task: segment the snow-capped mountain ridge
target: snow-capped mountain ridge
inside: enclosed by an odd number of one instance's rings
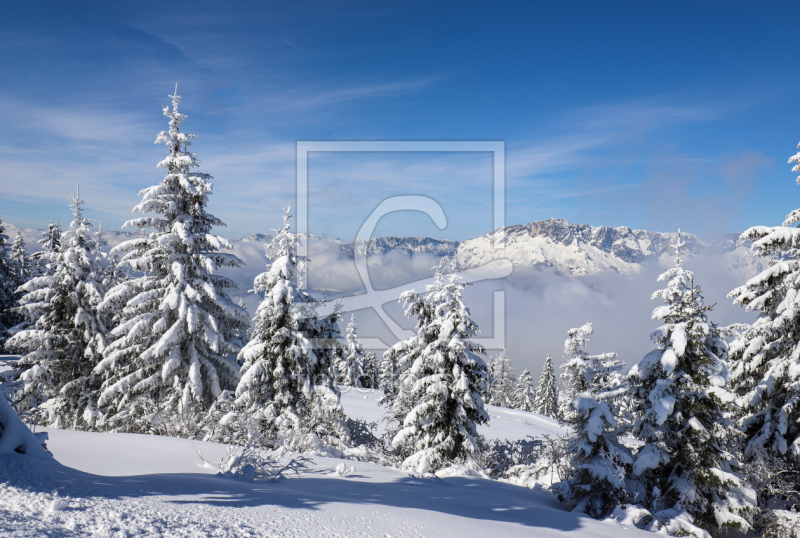
[[[678,232],[658,232],[638,229],[634,230],[626,227],[593,226],[585,224],[574,224],[564,219],[551,218],[543,221],[535,221],[525,225],[511,225],[499,229],[510,235],[526,233],[532,238],[543,236],[563,245],[569,245],[576,240],[611,253],[629,263],[640,263],[666,253],[670,255]],[[743,242],[739,240],[740,233],[727,233],[708,243],[704,242],[691,233],[681,232],[682,240],[685,244],[684,248],[686,253],[707,254],[726,252],[744,246],[749,246],[749,242]],[[483,237],[491,236],[494,232]]]
[[[273,235],[267,234],[257,233],[252,234],[242,238],[238,241],[245,242],[267,242],[272,239]]]
[[[356,252],[370,256],[381,255],[399,251],[408,256],[425,252],[438,257],[449,256],[455,258],[462,268],[480,267],[500,258],[509,259],[515,266],[539,269],[549,269],[566,276],[578,277],[609,271],[624,275],[634,275],[645,265],[657,263],[665,256],[671,260],[677,232],[657,232],[645,230],[633,230],[627,227],[592,226],[585,224],[576,224],[564,219],[554,218],[525,224],[507,226],[480,237],[460,242],[422,237],[383,237],[344,243],[337,239],[326,239],[308,235],[318,248],[339,250],[344,257],[352,259]],[[709,243],[704,242],[692,234],[683,232],[684,252],[687,257],[714,255],[722,256],[730,269],[746,274],[752,274],[766,262],[750,251],[748,243],[739,241],[739,234],[729,233]],[[245,242],[266,242],[271,236],[264,234],[253,234],[238,241]],[[311,252],[315,250],[315,245],[310,245]]]
[[[643,265],[657,262],[664,256],[672,257],[677,232],[666,233],[643,230],[632,230],[627,227],[598,227],[582,224],[574,224],[564,219],[548,219],[527,224],[507,226],[481,237],[463,242],[459,245],[457,257],[460,264],[465,267],[477,267],[504,256],[516,266],[539,268],[550,268],[559,273],[569,276],[582,276],[608,271],[626,275],[636,274]],[[729,234],[711,243],[705,243],[692,234],[682,232],[681,236],[685,245],[684,252],[687,256],[716,254],[731,258],[729,265],[734,269],[748,271],[764,263],[749,250],[749,246],[736,240],[739,234]],[[495,243],[503,249],[495,248]]]
[[[440,240],[424,237],[382,237],[370,239],[369,241],[359,240],[342,245],[342,251],[352,258],[355,252],[364,255],[385,254],[393,250],[400,250],[409,255],[423,252],[441,256],[454,256],[459,246],[459,241]]]

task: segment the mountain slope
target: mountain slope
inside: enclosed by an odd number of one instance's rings
[[[677,232],[669,233],[635,230],[625,227],[596,227],[571,223],[563,219],[550,219],[522,225],[507,226],[482,237],[459,243],[457,258],[461,266],[467,268],[482,266],[495,259],[506,257],[516,266],[539,268],[552,268],[555,272],[567,276],[578,277],[609,271],[628,276],[638,273],[643,265],[658,262],[663,255],[672,258]],[[714,255],[723,257],[729,269],[746,272],[754,271],[764,263],[750,251],[749,245],[737,242],[738,234],[729,234],[711,243],[704,243],[692,234],[682,233],[682,240],[686,243],[685,252],[688,257]],[[502,248],[496,250],[493,243]]]

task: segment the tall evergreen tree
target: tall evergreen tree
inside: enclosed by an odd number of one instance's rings
[[[695,285],[692,272],[682,267],[680,234],[678,234],[676,265],[661,275],[658,281],[667,281],[667,287],[654,293],[653,298],[661,298],[665,304],[655,309],[652,316],[665,324],[651,335],[658,348],[648,354],[631,371],[632,392],[642,409],[632,431],[645,444],[636,455],[633,471],[639,482],[639,495],[647,508],[666,519],[687,512],[697,525],[708,530],[726,527],[749,529],[748,518],[753,509],[753,502],[730,465],[731,455],[725,449],[726,442],[736,437],[736,432],[724,409],[733,402],[733,396],[727,389],[726,344],[720,337],[718,328],[706,318],[710,307],[704,306],[700,289]]]
[[[11,258],[14,263],[16,285],[20,286],[29,280],[32,275],[31,271],[30,258],[27,252],[25,242],[20,230],[18,230],[13,242],[11,250]]]
[[[759,313],[758,319],[732,344],[730,349],[733,383],[741,405],[747,409],[747,415],[742,425],[747,440],[746,453],[751,457],[766,451],[785,459],[789,466],[800,473],[800,292],[800,208],[788,214],[781,227],[755,226],[744,232],[740,238],[753,241],[752,249],[761,256],[774,257],[765,270],[728,295],[736,303]],[[789,159],[789,163],[796,163],[791,171],[800,172],[800,151]]]
[[[25,354],[19,362],[21,386],[14,396],[19,409],[31,412],[41,424],[59,427],[86,427],[90,425],[94,402],[95,381],[91,371],[98,362],[105,345],[106,328],[97,310],[106,290],[95,274],[95,248],[91,222],[83,217],[82,202],[79,192],[71,197],[73,220],[60,241],[60,249],[53,251],[45,251],[41,258],[50,269],[49,273],[31,279],[20,288],[25,293],[20,300],[20,309],[27,321],[8,342],[8,346]]]
[[[590,322],[580,327],[569,330],[564,352],[568,362],[562,365],[564,372],[561,376],[563,389],[560,395],[559,416],[572,429],[568,449],[573,476],[562,487],[560,494],[570,500],[574,511],[583,512],[595,518],[606,517],[618,505],[626,500],[627,492],[624,481],[627,469],[632,461],[628,450],[618,442],[615,398],[622,392],[620,370],[622,365],[616,358],[616,352],[589,356],[584,349],[593,330]]]
[[[501,407],[510,408],[514,408],[514,396],[516,385],[516,373],[511,360],[506,351],[504,346],[499,353],[490,359],[489,368],[489,374],[491,378],[487,403]]]
[[[365,358],[364,374],[361,380],[361,386],[367,388],[375,389],[379,388],[379,379],[381,367],[378,357],[373,351],[368,351]]]
[[[109,289],[118,283],[109,278],[110,274],[109,268],[106,262],[107,256],[103,249],[108,245],[102,225],[102,223],[98,223],[98,228],[94,235],[95,235],[93,255],[95,262],[94,270],[95,274],[102,278],[108,289]]]
[[[465,286],[456,274],[451,274],[448,282],[444,283],[444,275],[440,267],[434,283],[428,287],[424,298],[411,291],[400,295],[406,306],[406,314],[418,316],[417,335],[394,346],[398,367],[396,373],[400,387],[387,416],[393,446],[405,466],[421,473],[435,471],[453,462],[464,461],[479,450],[476,425],[488,423],[489,418],[482,404],[488,378],[487,367],[479,355],[484,349],[470,340],[476,333],[478,328],[469,316],[469,311],[462,301],[462,292]]]
[[[607,387],[620,384],[621,378],[619,372],[620,364],[616,357],[617,353],[606,353],[590,356],[584,349],[589,341],[589,337],[593,332],[592,323],[587,323],[579,328],[573,328],[569,330],[563,354],[566,358],[566,362],[560,366],[564,371],[561,375],[563,389],[559,395],[559,412],[560,416],[566,416],[572,412],[572,403],[575,398],[582,393],[595,391],[600,387]]]
[[[554,418],[558,417],[558,392],[556,386],[556,382],[555,375],[552,363],[552,357],[548,355],[545,362],[539,381],[534,400],[534,408],[531,410],[537,413]]]
[[[385,351],[381,358],[379,363],[378,388],[383,392],[383,396],[379,402],[383,405],[391,405],[397,394],[397,380],[396,376],[397,366],[397,359],[398,355],[401,351],[392,347]]]
[[[401,378],[407,369],[412,366],[425,348],[438,337],[437,333],[430,328],[435,311],[435,306],[432,302],[433,294],[421,298],[412,290],[401,294],[399,301],[404,303],[406,317],[417,317],[416,326],[417,334],[406,340],[398,342],[384,352],[381,360],[379,381],[384,395],[379,403],[389,408],[385,419],[390,420],[394,415],[397,427],[392,430],[395,434],[402,423],[402,419],[410,410],[413,403],[408,397],[401,386]],[[446,260],[442,260],[436,272],[434,284],[427,290],[440,289],[443,283]],[[485,398],[488,398],[489,384],[487,378]]]
[[[536,405],[536,392],[533,386],[530,370],[526,367],[516,383],[513,399],[513,408],[524,411],[529,412],[535,411]]]
[[[95,268],[95,274],[99,276],[102,280],[106,289],[110,289],[128,279],[128,274],[119,264],[119,252],[108,253],[104,251],[109,242],[105,239],[105,232],[100,222],[97,232],[95,232],[95,246],[94,257],[96,261]]]
[[[336,363],[337,376],[337,380],[339,384],[347,386],[362,387],[362,380],[365,376],[366,363],[367,355],[362,346],[357,334],[357,326],[355,322],[355,316],[352,315],[346,331],[346,338],[345,351]]]
[[[274,440],[285,438],[302,429],[312,430],[342,418],[337,392],[333,384],[333,361],[338,350],[340,337],[336,325],[338,311],[332,317],[319,319],[316,310],[320,302],[298,287],[298,272],[307,261],[297,253],[298,238],[290,232],[290,208],[284,208],[284,227],[277,231],[268,249],[269,270],[257,276],[254,282],[254,291],[265,294],[253,319],[252,339],[240,352],[241,378],[236,389],[234,407],[231,418],[254,421],[261,433]],[[314,412],[326,417],[313,417]]]
[[[49,226],[42,234],[41,239],[36,242],[41,246],[39,252],[34,253],[31,257],[34,263],[34,273],[37,275],[43,275],[52,271],[48,267],[48,259],[50,253],[58,252],[61,247],[61,236],[62,232],[59,222],[54,222],[51,220]]]
[[[300,428],[300,419],[312,390],[311,369],[316,357],[313,352],[313,346],[301,326],[315,316],[316,301],[297,286],[297,275],[307,261],[297,254],[297,239],[290,231],[290,208],[284,208],[283,229],[277,230],[266,252],[270,261],[267,272],[259,274],[254,280],[254,292],[264,293],[253,320],[252,338],[239,354],[239,360],[242,364],[240,380],[236,389],[236,404],[243,414],[256,422],[261,432],[273,438],[283,434],[287,430]]]
[[[164,106],[163,113],[169,120],[169,130],[160,132],[155,142],[167,144],[169,155],[157,165],[168,170],[163,182],[140,192],[141,201],[133,210],[156,215],[130,220],[123,226],[154,230],[148,236],[127,241],[112,249],[112,253],[124,254],[119,264],[144,275],[121,283],[110,290],[102,305],[104,311],[116,313],[117,326],[110,333],[115,340],[106,347],[103,359],[94,370],[104,378],[98,404],[102,414],[102,427],[130,431],[151,431],[165,417],[179,417],[190,425],[225,389],[234,387],[238,377],[238,366],[232,357],[243,346],[249,324],[246,311],[235,304],[227,293],[237,287],[233,281],[216,273],[219,267],[239,267],[243,262],[232,254],[219,251],[234,248],[227,239],[211,233],[213,227],[225,225],[205,209],[212,190],[211,176],[194,170],[200,164],[195,154],[188,149],[194,136],[180,131],[185,115],[178,112],[180,98],[176,88],[171,109]]]

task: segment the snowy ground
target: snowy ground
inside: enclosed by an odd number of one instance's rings
[[[475,536],[598,537],[645,536],[650,534],[609,521],[600,522],[560,510],[549,493],[488,480],[465,478],[423,479],[373,464],[350,461],[356,472],[344,478],[334,471],[341,460],[315,457],[299,478],[252,482],[217,476],[217,464],[227,449],[222,445],[161,437],[126,434],[102,434],[49,429],[49,448],[56,460],[42,460],[14,453],[0,456],[0,536],[241,536],[354,537]],[[545,433],[559,433],[555,422],[533,414],[492,408],[492,426],[483,432],[492,436],[518,438]],[[342,396],[347,413],[373,420],[380,417],[376,393],[352,391]],[[200,459],[198,448],[209,464]]]
[[[514,440],[524,439],[528,436],[539,436],[548,434],[554,437],[566,433],[566,429],[559,426],[556,420],[536,414],[487,405],[486,409],[491,418],[489,426],[479,426],[478,430],[482,435],[491,438]],[[348,416],[363,419],[369,422],[378,422],[380,431],[380,421],[383,416],[384,409],[378,405],[381,395],[379,391],[367,389],[354,389],[350,387],[340,387],[342,394],[341,402]]]

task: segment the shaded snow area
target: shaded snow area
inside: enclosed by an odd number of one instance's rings
[[[385,537],[476,536],[597,537],[646,536],[651,534],[613,521],[597,521],[561,510],[553,496],[539,488],[530,489],[484,479],[459,477],[441,479],[420,478],[377,464],[352,461],[353,473],[336,472],[341,460],[312,456],[299,476],[251,481],[218,475],[218,464],[226,452],[226,446],[166,437],[44,429],[50,436],[48,447],[54,458],[8,453],[0,455],[0,536],[177,536]],[[492,426],[481,433],[521,439],[527,435],[556,434],[561,430],[553,421],[531,413],[491,408]],[[375,391],[349,391],[341,398],[348,414],[372,420],[381,418]]]

